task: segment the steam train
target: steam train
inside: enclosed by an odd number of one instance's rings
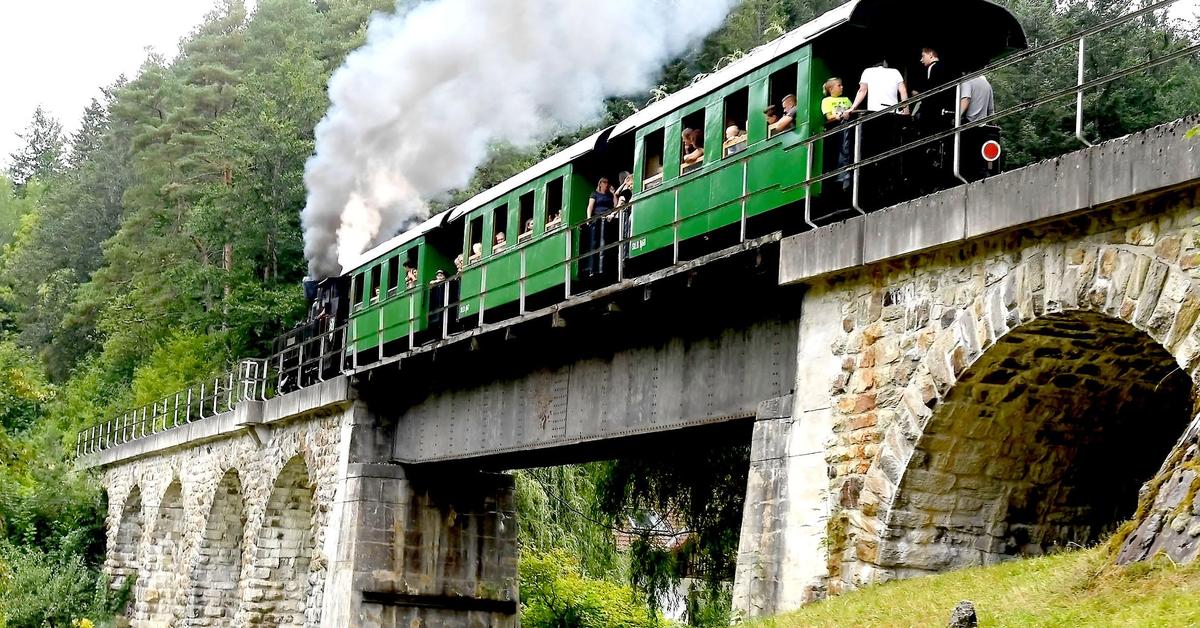
[[[827,223],[837,219],[846,199],[822,191],[822,183],[805,185],[808,175],[835,168],[833,152],[815,142],[810,164],[806,139],[823,131],[822,85],[831,76],[841,76],[851,93],[863,68],[884,57],[910,76],[925,72],[917,62],[922,47],[932,47],[960,74],[981,69],[997,58],[1027,46],[1021,26],[1009,11],[987,0],[928,0],[919,7],[892,0],[852,0],[616,124],[601,131],[492,188],[357,257],[343,276],[305,283],[311,309],[304,323],[276,341],[283,389],[412,350],[484,324],[497,322],[576,297],[579,293],[662,268],[771,233],[804,229],[801,208],[808,199]],[[930,167],[926,151],[860,174],[860,188],[880,192],[863,200],[867,210],[917,196],[914,172]],[[588,200],[601,176],[615,182],[618,171],[633,173],[631,202],[603,219],[587,220]],[[792,129],[772,135],[762,111],[790,94],[799,96]],[[700,164],[683,164],[682,129],[699,129],[708,149]],[[962,155],[975,156],[981,143],[998,140],[998,131],[982,126],[965,139]],[[726,128],[737,125],[745,139],[726,147]]]

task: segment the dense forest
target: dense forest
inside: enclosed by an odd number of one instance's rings
[[[148,56],[137,75],[104,87],[68,137],[59,121],[38,110],[0,181],[0,478],[0,626],[103,625],[122,609],[128,590],[111,589],[98,570],[103,554],[103,496],[94,479],[71,468],[75,432],[80,426],[175,391],[240,357],[264,355],[270,339],[296,322],[305,307],[299,283],[305,271],[298,214],[305,203],[302,168],[314,149],[313,129],[327,109],[327,78],[363,40],[370,12],[395,9],[390,0],[259,0],[251,13],[241,0],[222,0],[182,43],[176,59]],[[729,625],[728,585],[733,569],[748,451],[726,447],[684,459],[630,460],[518,472],[523,620],[525,626],[648,626],[662,623],[660,609],[686,571],[705,575],[684,602],[691,625]],[[837,0],[743,0],[720,29],[695,50],[664,68],[658,88],[608,103],[610,122],[835,6]],[[1089,137],[1106,139],[1200,110],[1200,69],[1193,58],[1106,86],[1087,98]],[[1088,75],[1096,76],[1181,48],[1198,34],[1153,16],[1130,23],[1088,50]],[[1031,43],[1047,42],[1119,14],[1138,3],[1133,0],[1006,0],[1026,26]],[[1074,148],[1071,102],[1024,113],[1004,123],[1012,167]],[[1074,52],[1070,49],[994,78],[1001,109],[1074,81]],[[572,140],[564,137],[533,149],[496,145],[492,158],[458,199],[497,183]],[[670,545],[657,538],[651,515],[666,517],[687,533],[686,543]]]

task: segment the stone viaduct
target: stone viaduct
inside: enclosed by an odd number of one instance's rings
[[[575,305],[391,363],[263,402],[242,402],[234,411],[87,454],[80,463],[100,470],[109,503],[107,572],[137,578],[131,616],[135,626],[518,626],[513,483],[503,469],[615,457],[632,451],[718,438],[751,440],[751,467],[734,591],[735,605],[752,616],[780,612],[849,588],[1095,542],[1116,531],[1122,559],[1137,560],[1160,550],[1187,561],[1198,551],[1200,501],[1193,385],[1200,367],[1200,139],[1187,139],[1185,120],[796,236],[759,242],[732,255],[630,282]]]

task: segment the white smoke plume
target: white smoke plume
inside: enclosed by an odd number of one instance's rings
[[[396,14],[373,16],[365,45],[351,54],[329,82],[331,108],[316,129],[316,152],[306,166],[307,205],[302,214],[306,255],[314,278],[339,274],[342,262],[427,217],[426,201],[467,185],[494,142],[526,146],[600,119],[606,98],[638,93],[651,87],[663,64],[686,51],[719,25],[737,0],[431,0],[415,4],[400,0]]]

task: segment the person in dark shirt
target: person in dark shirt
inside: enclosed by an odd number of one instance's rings
[[[581,273],[584,278],[591,279],[598,277],[604,270],[602,263],[603,257],[595,253],[605,245],[604,230],[602,217],[606,216],[614,210],[615,200],[607,177],[602,177],[598,182],[596,189],[589,199],[587,210],[587,219],[581,231],[581,242],[583,246],[584,257],[581,264]]]
[[[954,120],[954,92],[946,89],[923,100],[917,105],[916,118],[917,130],[921,137],[928,137],[952,129]],[[949,160],[952,142],[944,139],[924,146],[927,166],[917,173],[917,179],[922,193],[929,193],[950,185],[950,167]],[[952,72],[946,62],[941,61],[936,49],[926,47],[922,51],[919,59],[924,69],[918,80],[919,89],[914,92],[920,94],[931,92],[953,81]]]

